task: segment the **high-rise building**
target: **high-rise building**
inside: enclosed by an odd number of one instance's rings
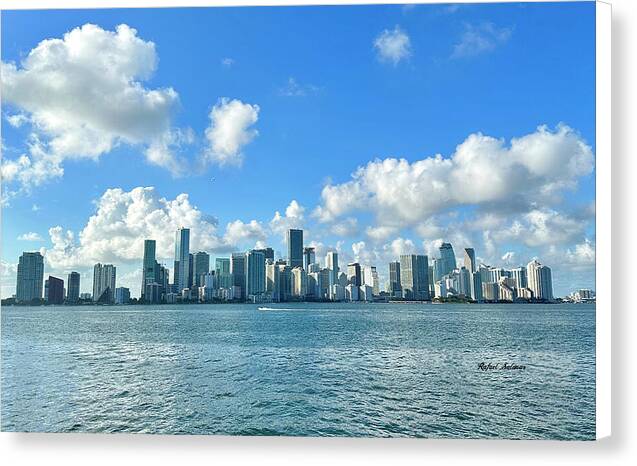
[[[511,277],[515,282],[515,287],[519,289],[526,288],[528,287],[527,274],[527,269],[524,267],[519,267],[511,270]]]
[[[144,242],[143,261],[142,278],[141,291],[140,296],[142,300],[144,299],[145,291],[147,284],[156,282],[156,240],[146,239]]]
[[[302,267],[296,267],[292,269],[292,295],[297,298],[304,298],[307,293],[307,275],[305,271]]]
[[[310,271],[309,270],[310,265],[316,263],[315,248],[313,247],[304,247],[303,250],[303,267],[306,271]]]
[[[442,276],[446,275],[453,271],[456,267],[456,260],[452,245],[449,243],[442,243],[439,249],[441,261],[441,270]]]
[[[216,258],[215,263],[215,273],[217,277],[217,285],[220,290],[222,288],[227,289],[232,288],[234,284],[233,278],[230,269],[231,269],[230,265],[231,263],[230,258]]]
[[[280,298],[278,294],[279,290],[279,268],[272,260],[268,260],[266,264],[266,292],[272,296],[272,300],[276,302],[280,301]]]
[[[457,288],[458,294],[467,297],[471,297],[471,290],[472,286],[471,279],[471,273],[467,267],[463,266],[458,271],[458,286]]]
[[[329,280],[330,278],[329,286],[331,287],[333,285],[338,284],[338,275],[339,271],[338,260],[338,253],[335,251],[329,251],[326,256],[326,268],[330,270],[330,275]]]
[[[401,275],[400,262],[396,261],[389,263],[389,274],[388,291],[391,297],[398,298],[402,298]]]
[[[475,272],[471,274],[471,299],[475,301],[483,301],[482,286],[482,276],[479,272]]]
[[[181,227],[183,228],[177,228],[175,242],[175,261],[174,282],[177,287],[177,293],[181,293],[183,289],[189,288],[190,276],[190,255],[189,251],[190,245],[190,229]]]
[[[377,270],[375,266],[365,266],[362,270],[362,285],[369,286],[372,288],[372,295],[377,297],[380,293],[380,285]]]
[[[245,283],[246,297],[250,299],[256,297],[260,297],[266,292],[266,279],[265,275],[266,269],[264,252],[259,250],[251,250],[246,253],[245,258],[245,273],[246,281]]]
[[[245,289],[246,274],[245,261],[245,253],[232,253],[230,263],[230,272],[232,276],[233,282],[233,286],[238,287],[238,291],[235,295],[236,299],[242,300],[246,298]]]
[[[353,285],[357,287],[362,285],[361,267],[359,263],[350,263],[347,267],[347,275],[348,283]]]
[[[115,299],[114,297],[115,304],[121,305],[129,303],[130,299],[130,289],[125,287],[119,287],[115,289]],[[149,302],[155,303],[160,301],[158,300],[156,301],[152,300],[154,294],[160,292],[160,285],[156,283],[148,284],[151,286],[147,289],[156,289],[157,291],[150,294]],[[156,288],[150,288],[154,286]]]
[[[47,279],[48,285],[47,302],[50,304],[63,304],[64,300],[64,280],[51,276]]]
[[[553,300],[553,295],[552,276],[550,267],[540,264],[536,259],[527,264],[527,272],[528,288],[530,288],[535,298],[539,300]]]
[[[204,286],[203,282],[204,278],[202,277],[210,271],[210,257],[208,253],[200,251],[194,255],[194,267],[193,265],[194,280],[193,281],[195,286]]]
[[[299,267],[303,267],[303,230],[297,229],[289,229],[287,232],[288,264],[291,268]]]
[[[403,296],[408,299],[419,300],[430,300],[428,278],[428,259],[426,255],[415,255],[400,255],[400,269],[401,285],[403,292]]]
[[[94,266],[93,285],[93,301],[96,302],[108,304],[113,304],[116,280],[116,267],[111,264],[104,264],[98,263]]]
[[[266,248],[254,249],[256,251],[260,251],[264,253],[265,261],[270,260],[274,263],[274,252],[273,248],[269,247],[264,247]]]
[[[278,262],[274,265],[279,268],[278,277],[279,277],[277,294],[280,301],[288,301],[292,295],[292,271],[291,267],[284,262]]]
[[[67,301],[70,303],[74,303],[78,302],[80,294],[80,273],[73,271],[68,274],[67,281]]]
[[[188,256],[188,287],[191,291],[196,285],[195,286],[194,266],[194,256],[191,252]]]
[[[23,252],[19,259],[17,270],[16,302],[27,302],[42,299],[43,291],[44,263],[43,256],[38,252]]]
[[[475,252],[473,248],[465,248],[464,251],[464,267],[471,273],[472,273],[476,271],[476,267]]]

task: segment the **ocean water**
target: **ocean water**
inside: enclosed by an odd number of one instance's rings
[[[595,305],[300,304],[267,304],[273,310],[261,311],[254,305],[132,306],[108,307],[6,307],[2,309],[1,428],[5,431],[72,432],[120,432],[182,434],[468,438],[585,439],[595,438]],[[501,369],[504,363],[514,364],[524,369]]]

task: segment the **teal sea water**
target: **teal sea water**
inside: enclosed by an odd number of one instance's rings
[[[259,311],[256,305],[130,306],[114,307],[6,307],[2,309],[2,374],[1,425],[3,431],[94,432],[123,432],[189,434],[328,436],[406,436],[448,438],[493,438],[594,439],[595,430],[595,305],[523,305],[325,304],[267,304],[275,310]],[[501,369],[503,363],[515,364],[525,369]],[[479,363],[491,364],[498,369],[480,370]]]

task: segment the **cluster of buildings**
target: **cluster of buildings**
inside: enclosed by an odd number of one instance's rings
[[[273,248],[254,249],[225,258],[216,258],[212,268],[209,254],[205,252],[189,253],[190,230],[182,227],[176,231],[173,282],[169,283],[169,270],[157,261],[155,256],[156,244],[151,238],[144,243],[143,271],[141,300],[148,303],[177,302],[247,301],[255,303],[293,301],[348,301],[407,300],[421,301],[458,299],[479,302],[550,301],[554,300],[551,269],[534,260],[526,266],[509,270],[476,263],[475,251],[471,248],[464,249],[463,265],[459,267],[451,243],[443,243],[439,249],[439,257],[429,260],[427,255],[411,254],[401,255],[398,260],[389,264],[389,274],[385,291],[380,289],[379,277],[376,267],[355,262],[340,266],[338,252],[329,251],[321,262],[313,247],[303,247],[303,230],[291,229],[286,232],[287,258],[275,260]]]
[[[190,253],[190,229],[180,227],[176,232],[172,282],[169,269],[157,260],[155,239],[144,240],[143,252],[141,294],[137,302],[154,304],[161,303],[233,301],[258,303],[293,301],[372,301],[380,300],[441,301],[457,300],[480,302],[554,301],[551,269],[535,260],[522,267],[507,269],[477,264],[474,248],[463,249],[463,260],[458,262],[451,243],[443,243],[439,248],[439,256],[430,260],[427,255],[415,254],[400,255],[399,259],[389,263],[385,289],[381,290],[377,268],[372,265],[363,265],[357,262],[340,265],[337,251],[329,251],[322,260],[316,256],[315,248],[303,246],[303,229],[287,230],[287,259],[275,259],[274,250],[269,247],[232,254],[228,257],[217,257],[213,265],[207,252]],[[24,252],[19,260],[15,301],[21,303],[44,301],[51,304],[75,303],[126,304],[131,300],[130,289],[116,286],[116,267],[112,264],[95,264],[93,274],[93,293],[80,293],[80,273],[68,273],[66,289],[63,279],[51,276],[43,283],[44,267],[43,256],[38,252]],[[580,290],[571,299],[578,302],[590,300],[595,294],[589,290]]]

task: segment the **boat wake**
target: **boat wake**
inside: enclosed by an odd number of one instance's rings
[[[264,307],[262,306],[257,308],[260,311],[293,311],[298,309],[290,308],[282,308]]]

